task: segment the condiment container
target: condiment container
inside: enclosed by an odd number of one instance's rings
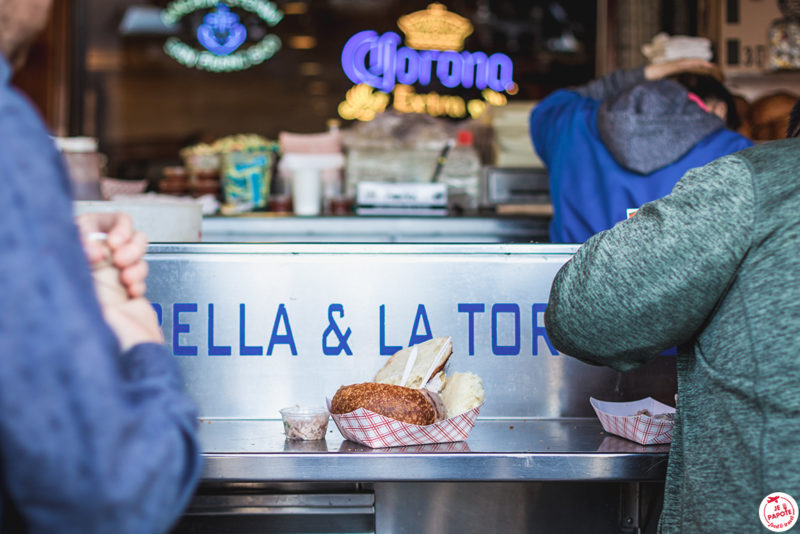
[[[282,417],[286,439],[301,440],[317,440],[324,439],[327,429],[329,418],[329,413],[327,409],[319,407],[307,408],[297,406],[282,408],[280,411]]]
[[[222,189],[226,203],[235,205],[240,212],[256,210],[265,208],[270,187],[272,161],[273,153],[266,147],[256,147],[251,149],[232,151],[224,155],[221,180]]]

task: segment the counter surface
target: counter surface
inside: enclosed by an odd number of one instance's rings
[[[287,216],[283,217],[268,213],[254,213],[247,216],[231,217],[204,217],[202,223],[202,242],[261,242],[330,243],[334,242],[383,243],[524,243],[549,241],[549,217],[524,216],[520,217],[476,216],[429,217],[375,216],[329,216],[309,217]]]
[[[500,419],[478,420],[467,441],[451,443],[379,449],[372,449],[343,439],[331,419],[326,440],[304,442],[285,440],[281,420],[242,420],[202,419],[200,425],[200,436],[206,459],[204,479],[208,481],[330,482],[337,481],[372,482],[403,481],[580,481],[664,480],[669,446],[663,445],[645,447],[604,432],[599,422],[593,418],[565,418],[561,419]]]

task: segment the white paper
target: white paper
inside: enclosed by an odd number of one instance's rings
[[[412,347],[411,352],[407,360],[399,386],[405,386],[407,381],[416,361],[418,354],[418,349],[416,345]],[[423,386],[425,383],[423,381]]]
[[[622,417],[633,416],[640,410],[647,409],[653,416],[664,413],[675,413],[675,408],[660,402],[650,397],[638,400],[627,402],[617,402],[601,401],[594,398],[590,398],[590,403],[598,410],[609,415]]]
[[[430,367],[426,373],[421,384],[422,384],[423,388],[428,382],[431,378],[435,370],[440,364],[444,354],[450,346],[452,342],[450,337],[448,336],[446,340],[442,345],[436,357],[433,361]]]

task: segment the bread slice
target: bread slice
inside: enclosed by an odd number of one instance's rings
[[[396,385],[400,385],[411,388],[420,388],[425,387],[428,381],[435,375],[443,370],[452,352],[452,341],[450,337],[438,337],[416,345],[402,349],[389,358],[385,365],[379,370],[373,382]],[[407,375],[405,382],[403,384],[403,375]]]
[[[478,406],[484,401],[485,393],[480,377],[473,373],[464,372],[450,374],[447,379],[441,394],[441,398],[445,406],[447,419],[468,411]]]

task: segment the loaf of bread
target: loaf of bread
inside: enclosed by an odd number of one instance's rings
[[[352,412],[360,407],[396,420],[417,425],[430,425],[445,418],[445,411],[444,406],[437,393],[424,389],[412,388],[383,383],[367,382],[340,387],[331,400],[331,413],[342,414]]]
[[[469,411],[482,403],[485,395],[480,377],[472,373],[455,373],[449,377],[445,376],[444,369],[452,353],[452,341],[450,337],[439,337],[411,347],[405,348],[395,353],[377,373],[373,382],[359,383],[340,387],[331,400],[331,413],[338,414],[350,413],[360,407],[399,421],[419,425],[428,425]]]
[[[420,388],[425,387],[431,378],[442,372],[452,352],[452,341],[450,337],[438,337],[410,347],[402,349],[389,358],[387,362],[376,374],[374,381],[379,383],[401,385],[411,388]]]
[[[473,373],[467,372],[458,372],[450,375],[447,379],[441,394],[441,398],[445,406],[447,419],[466,412],[478,406],[484,401],[485,393],[480,377]]]

